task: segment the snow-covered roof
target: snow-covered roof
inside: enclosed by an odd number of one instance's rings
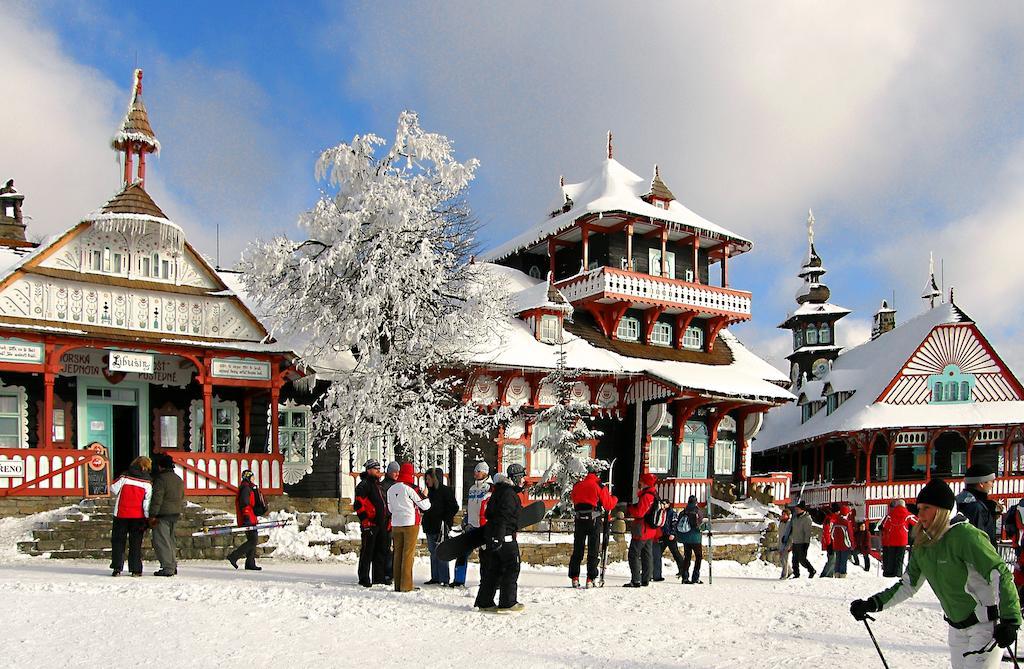
[[[792,312],[787,315],[787,317],[779,327],[785,327],[791,318],[798,316],[815,315],[845,315],[851,313],[851,310],[829,303],[819,303],[805,302]]]
[[[562,332],[567,366],[583,371],[627,375],[648,375],[684,390],[693,390],[717,396],[758,398],[773,402],[785,402],[793,399],[793,395],[776,384],[788,381],[784,374],[752,353],[729,330],[721,330],[720,337],[732,351],[732,362],[723,366],[668,360],[640,359],[599,347],[567,331]],[[510,314],[502,328],[474,347],[467,362],[471,364],[516,369],[548,370],[555,369],[559,346],[540,342],[526,323]],[[493,264],[480,264],[485,268],[498,274],[512,287],[527,285],[516,292],[527,292],[547,284],[518,271]],[[517,295],[513,292],[511,302],[516,303]]]
[[[563,186],[563,196],[558,206],[568,198],[572,204],[570,209],[546,220],[505,243],[483,254],[481,258],[486,261],[499,260],[573,226],[577,219],[587,214],[618,211],[676,224],[695,230],[730,239],[749,247],[750,241],[694,213],[676,200],[672,200],[665,209],[652,205],[642,198],[651,191],[651,180],[640,177],[612,158],[606,158],[592,176],[584,181]]]
[[[971,321],[955,304],[945,302],[872,340],[841,353],[823,379],[806,383],[794,392],[806,392],[808,400],[821,399],[821,389],[828,384],[833,391],[854,391],[853,395],[830,413],[822,409],[801,425],[801,407],[794,405],[774,409],[766,417],[764,427],[754,441],[753,450],[757,452],[834,433],[852,432],[869,429],[955,425],[977,425],[1021,421],[1024,416],[1024,401],[992,401],[957,404],[894,404],[875,402],[936,326]]]
[[[517,315],[529,310],[540,309],[561,312],[570,316],[573,312],[573,307],[555,287],[546,281],[540,281],[535,285],[512,294],[510,300],[513,313]]]

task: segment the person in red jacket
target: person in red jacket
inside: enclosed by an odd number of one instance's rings
[[[241,481],[236,499],[237,526],[242,527],[251,527],[258,523],[256,508],[258,499],[262,500],[261,494],[253,480],[253,472],[247,469],[242,472]],[[244,567],[247,570],[262,570],[255,562],[255,557],[258,539],[258,531],[253,529],[246,532],[246,542],[232,551],[227,558],[230,564],[236,569],[238,560],[244,555],[246,559]]]
[[[653,568],[653,556],[652,547],[653,541],[659,538],[661,530],[660,525],[649,525],[644,517],[655,503],[659,503],[654,486],[656,478],[653,474],[645,473],[639,477],[639,490],[637,503],[627,506],[627,513],[633,518],[631,542],[628,551],[628,559],[632,580],[623,587],[639,587],[649,585]],[[662,501],[661,504],[667,507],[667,503]]]
[[[826,553],[826,562],[821,571],[820,578],[832,577],[835,572],[835,567],[836,557],[832,545],[832,536],[831,527],[834,516],[839,512],[839,504],[833,503],[827,511],[822,525],[821,544],[822,551]]]
[[[128,471],[116,479],[109,489],[115,496],[111,538],[111,562],[112,576],[117,577],[123,571],[125,546],[127,542],[129,570],[132,576],[141,577],[143,572],[142,553],[142,544],[149,514],[152,494],[151,473],[151,459],[142,455],[131,462]]]
[[[596,467],[591,467],[584,478],[573,487],[571,495],[574,511],[574,547],[569,563],[569,577],[573,588],[580,588],[579,579],[584,550],[587,550],[587,569],[586,588],[592,588],[598,576],[600,557],[600,543],[605,515],[617,505],[618,501],[601,482]]]
[[[831,546],[836,562],[834,577],[839,578],[846,578],[848,558],[854,547],[854,539],[853,515],[849,506],[844,502],[836,513],[832,514],[830,525]]]
[[[903,570],[903,564],[909,537],[909,531],[917,522],[917,518],[906,507],[904,499],[896,499],[891,502],[889,513],[881,524],[881,536],[883,576],[888,577],[899,577]]]

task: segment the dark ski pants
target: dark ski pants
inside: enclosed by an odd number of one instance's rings
[[[634,537],[631,541],[628,550],[628,562],[631,574],[631,581],[643,585],[648,584],[651,578],[651,574],[653,569],[652,540],[641,540]]]
[[[847,550],[834,551],[835,559],[835,564],[834,575],[847,575],[847,562],[851,552]]]
[[[574,540],[573,551],[569,563],[569,577],[577,579],[580,575],[584,549],[587,553],[587,580],[596,580],[599,575],[601,536],[603,525],[603,518],[588,519],[584,518],[576,518],[574,528]]]
[[[664,536],[654,544],[653,567],[653,578],[660,579],[663,577],[663,556],[666,549],[670,552],[676,564],[678,574],[684,574],[684,560],[683,556],[680,552],[677,541],[674,539],[669,540],[666,536]]]
[[[386,567],[388,550],[390,542],[390,533],[383,528],[374,526],[361,529],[361,544],[357,571],[359,583],[365,585],[373,583],[385,583],[387,579]]]
[[[795,578],[799,578],[801,564],[807,571],[809,576],[813,577],[816,571],[807,559],[807,555],[809,544],[805,543],[792,545],[792,573]]]
[[[245,568],[251,568],[256,566],[255,558],[258,542],[258,531],[254,529],[245,532],[246,540],[243,544],[234,549],[229,555],[229,559],[236,561],[243,556],[245,557]]]
[[[703,556],[702,545],[699,543],[684,543],[684,556],[682,562],[681,572],[684,580],[689,580],[689,582],[694,583],[699,581],[700,571]],[[693,567],[692,576],[688,577],[691,558],[693,558]]]
[[[143,573],[142,554],[143,535],[147,526],[145,518],[135,519],[114,517],[112,525],[111,538],[111,569],[118,572],[123,571],[125,546],[127,542],[129,571],[134,574],[139,574]]]
[[[836,560],[836,552],[830,549],[826,550],[826,562],[821,571],[821,577],[824,578],[833,576],[835,572]]]
[[[490,608],[495,606],[494,599],[496,592],[500,590],[497,608],[508,608],[517,603],[517,583],[520,570],[520,554],[517,541],[513,540],[501,543],[498,548],[482,548],[480,552],[481,570],[481,580],[474,606],[481,608]]]
[[[884,577],[899,577],[902,573],[906,548],[901,546],[884,546],[882,549],[882,568]]]

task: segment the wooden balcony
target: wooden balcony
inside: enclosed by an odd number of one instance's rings
[[[612,303],[617,302],[629,302],[639,307],[650,306],[664,307],[667,313],[693,312],[715,316],[723,316],[734,322],[750,320],[751,316],[751,292],[742,291],[605,267],[600,267],[555,283],[557,287],[571,303],[590,302]]]

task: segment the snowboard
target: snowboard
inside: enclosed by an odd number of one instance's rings
[[[485,533],[484,528],[474,528],[466,531],[461,534],[452,536],[437,546],[435,553],[438,560],[445,561],[454,560],[485,543]],[[540,522],[545,516],[547,509],[542,501],[537,501],[521,509],[519,516],[518,530]]]
[[[235,533],[242,533],[253,530],[262,531],[282,527],[295,521],[291,520],[265,521],[252,526],[225,526],[209,528],[205,528],[200,531],[193,532],[190,536],[211,536]]]

